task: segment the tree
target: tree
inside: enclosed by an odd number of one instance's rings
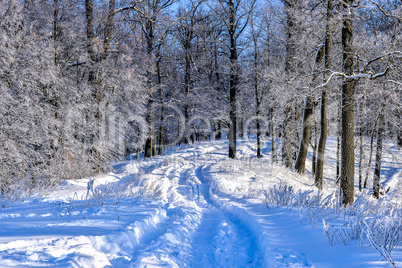
[[[369,60],[365,60],[362,69],[359,64],[355,70],[355,55],[357,54],[353,45],[353,36],[354,32],[353,27],[354,10],[357,6],[354,6],[354,1],[347,1],[343,3],[342,26],[342,50],[343,54],[342,61],[343,72],[332,72],[326,82],[318,87],[326,86],[330,82],[333,77],[340,76],[343,78],[342,83],[342,99],[341,116],[342,120],[341,133],[342,142],[341,151],[341,172],[340,176],[342,195],[342,204],[347,205],[353,203],[354,199],[354,121],[354,105],[355,89],[357,84],[360,79],[365,79],[374,80],[379,79],[387,75],[390,70],[394,68],[388,57],[392,58],[395,54],[399,55],[399,51],[385,53],[385,55],[378,56]],[[360,64],[360,55],[358,55],[359,62]],[[380,73],[381,68],[385,69]]]
[[[255,0],[249,3],[238,1],[236,4],[234,0],[220,0],[219,2],[222,8],[222,12],[219,15],[226,27],[228,35],[228,43],[230,67],[229,70],[229,105],[230,109],[229,124],[229,151],[228,156],[233,159],[236,158],[237,124],[237,100],[236,98],[238,89],[239,79],[238,50],[238,39],[246,27],[250,18],[252,9],[254,8]]]
[[[342,124],[341,168],[341,186],[343,198],[342,202],[346,205],[354,202],[354,166],[355,162],[354,145],[354,98],[356,82],[356,79],[347,77],[343,79],[342,90],[342,108],[341,112]],[[354,0],[346,0],[343,5],[342,24],[342,39],[343,61],[343,71],[348,76],[352,76],[354,72],[353,25],[353,6]]]
[[[254,70],[253,79],[253,83],[255,99],[256,107],[255,106],[256,125],[257,131],[256,135],[257,143],[257,158],[261,158],[262,154],[261,153],[261,117],[260,119],[261,113],[261,103],[263,94],[260,89],[259,80],[259,66],[258,58],[259,60],[258,43],[259,35],[261,34],[261,30],[257,31],[256,26],[254,23],[253,13],[251,24],[251,31],[252,39],[254,50],[253,57],[254,65],[253,72]]]
[[[321,105],[320,134],[318,147],[317,152],[318,155],[317,160],[315,174],[315,185],[320,189],[322,189],[323,179],[323,172],[324,164],[325,150],[327,135],[327,115],[328,97],[329,85],[325,85],[322,91],[321,100]],[[327,0],[326,27],[325,33],[324,50],[324,59],[325,77],[328,78],[330,74],[330,70],[332,67],[331,53],[332,51],[332,44],[334,27],[333,22],[333,12],[334,6],[332,0]]]
[[[144,2],[136,3],[127,9],[133,9],[138,14],[139,18],[134,20],[134,22],[138,22],[141,26],[141,30],[146,41],[146,49],[149,57],[155,57],[155,47],[162,45],[161,41],[163,38],[158,39],[158,35],[164,35],[158,29],[160,23],[166,9],[175,2],[172,0],[150,0]],[[148,111],[146,116],[149,127],[148,136],[145,145],[145,157],[151,157],[151,155],[156,155],[157,151],[156,146],[157,141],[156,134],[156,123],[155,112],[152,107],[154,101],[151,93],[148,104]],[[160,88],[160,73],[157,72],[157,76],[156,77],[150,73],[148,74],[149,86],[151,89],[158,82]],[[157,68],[160,63],[159,58],[155,62]],[[156,38],[157,42],[154,42]]]
[[[294,75],[296,71],[295,67],[296,65],[295,61],[296,51],[296,36],[295,36],[297,32],[295,12],[298,2],[298,0],[282,0],[285,6],[286,22],[286,52],[285,71],[287,83],[287,90],[291,92],[291,86],[290,81]],[[296,132],[292,126],[295,121],[297,121],[297,109],[294,110],[295,102],[292,96],[286,105],[285,112],[285,117],[283,122],[282,137],[282,160],[286,167],[291,167],[292,165],[295,149],[294,151],[293,140],[291,134]]]
[[[230,91],[229,99],[230,105],[230,112],[229,135],[229,158],[236,158],[236,144],[237,120],[236,111],[237,113],[236,99],[238,80],[238,65],[237,58],[238,60],[237,43],[237,39],[238,35],[236,33],[237,28],[236,21],[236,13],[235,4],[234,0],[229,0],[228,3],[229,12],[228,14],[229,22],[227,26],[230,40],[230,76],[229,80],[230,86],[229,85]]]
[[[305,173],[305,163],[307,156],[307,150],[310,143],[311,133],[311,124],[313,113],[313,107],[314,105],[312,97],[309,92],[305,100],[304,114],[303,116],[302,137],[300,142],[299,151],[296,161],[295,166],[295,170],[299,173]],[[316,53],[314,68],[320,65],[322,61],[324,53],[324,49],[321,45],[317,50],[317,55]],[[315,86],[318,75],[314,74],[315,70],[313,69],[313,79],[312,84]]]
[[[380,182],[381,162],[382,150],[383,146],[384,132],[385,125],[384,112],[384,106],[383,104],[387,101],[383,100],[379,116],[379,123],[377,135],[377,147],[376,158],[374,175],[373,188],[373,196],[378,199],[380,195]]]
[[[185,121],[184,140],[184,144],[189,144],[189,136],[190,128],[189,124],[190,116],[190,95],[192,80],[193,80],[191,67],[193,62],[192,61],[192,49],[193,41],[196,36],[196,24],[200,22],[203,18],[198,15],[197,11],[202,3],[202,1],[195,2],[191,1],[188,5],[183,8],[179,8],[177,18],[178,16],[177,26],[175,30],[175,36],[179,41],[181,45],[184,52],[183,56],[184,58],[184,101],[185,105],[184,110]]]

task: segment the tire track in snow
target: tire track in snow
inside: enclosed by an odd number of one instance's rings
[[[153,176],[160,176],[170,181],[171,185],[169,189],[167,198],[169,201],[165,207],[167,218],[164,224],[163,233],[159,233],[150,243],[137,252],[131,263],[130,267],[158,267],[162,266],[175,267],[182,267],[186,265],[187,260],[183,260],[177,257],[181,254],[186,253],[184,256],[189,256],[191,251],[190,242],[192,232],[196,227],[199,222],[201,217],[201,213],[199,208],[195,202],[191,201],[187,198],[193,194],[190,185],[188,185],[187,178],[189,171],[195,167],[182,158],[183,161],[178,163],[176,161],[172,164],[153,170]]]
[[[195,171],[196,178],[200,181],[200,193],[205,201],[200,205],[203,210],[203,216],[202,221],[194,237],[194,241],[192,246],[194,250],[193,264],[188,266],[199,267],[260,267],[262,262],[256,239],[247,227],[234,215],[224,211],[213,203],[210,197],[210,189],[211,185],[210,181],[204,178],[203,170],[204,166],[199,166]]]
[[[203,165],[198,160],[198,166],[190,159],[182,159],[186,164],[175,165],[175,171],[168,167],[166,169],[171,174],[165,174],[169,179],[178,182],[177,186],[170,189],[172,191],[167,208],[167,222],[166,232],[158,237],[142,250],[137,259],[133,264],[136,267],[159,266],[182,267],[261,267],[261,255],[257,246],[256,239],[246,226],[236,217],[214,205],[209,198],[210,182],[204,178],[202,173]],[[193,152],[196,157],[200,156],[199,152]]]

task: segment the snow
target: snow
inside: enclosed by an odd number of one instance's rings
[[[287,185],[296,190],[307,191],[317,194],[311,174],[300,175],[271,162],[268,149],[263,150],[265,156],[261,159],[255,158],[255,141],[239,140],[237,160],[229,160],[226,155],[228,141],[219,141],[200,143],[187,147],[179,146],[170,149],[162,156],[144,160],[115,163],[113,172],[102,176],[74,181],[66,180],[55,189],[15,202],[3,202],[0,212],[0,267],[227,267],[393,267],[381,255],[366,243],[362,246],[356,239],[331,245],[324,231],[322,222],[312,222],[303,209],[289,206],[266,206],[262,201],[263,191],[275,185]],[[381,179],[385,187],[401,192],[401,151],[393,148],[384,153],[384,173]],[[335,192],[338,187],[334,178],[334,140],[329,140],[328,145],[323,196]],[[391,252],[396,267],[402,267],[402,249],[400,245]],[[331,228],[339,222],[326,219]],[[263,148],[270,148],[270,143],[265,143]]]

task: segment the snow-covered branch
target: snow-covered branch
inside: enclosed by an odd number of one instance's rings
[[[393,80],[388,80],[389,82],[402,86],[402,82]]]
[[[392,14],[386,12],[384,8],[378,3],[372,0],[368,0],[371,1],[369,2],[376,6],[381,13],[387,17],[393,18],[397,20],[399,21],[397,22],[402,22],[402,17],[399,17]]]
[[[342,72],[332,72],[328,79],[323,83],[313,88],[311,91],[315,91],[319,89],[328,85],[332,80],[333,79],[337,77],[342,77],[346,79],[358,80],[362,78],[366,78],[372,80],[374,80],[384,76],[392,69],[392,66],[388,66],[385,71],[384,71],[380,73],[376,74],[372,72],[355,74],[349,76]]]

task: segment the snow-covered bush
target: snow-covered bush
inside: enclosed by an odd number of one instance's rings
[[[85,214],[86,210],[90,208],[101,209],[99,208],[107,207],[112,208],[115,213],[119,204],[124,201],[133,205],[140,200],[151,200],[160,198],[162,194],[161,186],[151,182],[141,179],[133,175],[132,178],[125,183],[111,183],[103,184],[98,187],[94,186],[95,179],[90,179],[87,184],[87,193],[80,196],[76,193],[66,201],[60,202],[59,205],[59,215],[62,217],[67,215],[70,216],[77,213],[80,214]]]
[[[271,188],[264,190],[263,189],[264,198],[265,196],[264,203],[267,207],[268,208],[270,208],[270,206],[277,207],[282,207],[286,206],[293,205],[293,198],[294,194],[293,187],[287,185],[283,185],[281,184],[277,186],[275,185]]]
[[[364,230],[367,238],[371,246],[377,251],[388,261],[395,267],[396,267],[391,255],[393,249],[397,247],[402,245],[402,219],[401,210],[395,212],[395,215],[391,215],[383,217],[376,217],[368,221],[363,221],[365,226]]]
[[[281,184],[267,189],[263,191],[264,198],[263,201],[267,208],[274,207],[279,207],[298,208],[302,217],[307,220],[314,228],[318,227],[322,222],[322,227],[326,235],[331,246],[342,244],[346,245],[352,240],[358,240],[363,248],[367,244],[371,246],[395,267],[391,254],[394,248],[402,248],[402,208],[399,204],[392,202],[393,198],[389,195],[379,200],[373,199],[371,194],[365,192],[358,196],[352,205],[345,207],[339,203],[338,193],[334,193],[326,196],[321,192],[315,192],[311,190],[302,191],[302,190],[295,191],[293,187]]]
[[[109,183],[100,187],[94,187],[94,179],[88,180],[87,193],[85,200],[88,206],[97,206],[102,207],[107,201],[111,201],[115,209],[122,199],[131,199],[133,204],[142,199],[154,199],[158,198],[162,195],[162,191],[160,186],[148,181],[143,180],[133,176],[133,179],[126,183],[122,184],[117,184]]]

